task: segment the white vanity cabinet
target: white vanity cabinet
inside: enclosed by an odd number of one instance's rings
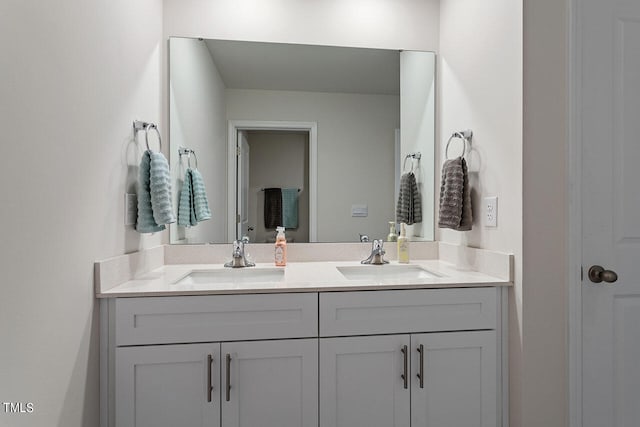
[[[117,298],[106,303],[108,327],[106,375],[108,410],[103,418],[103,427],[361,427],[506,427],[505,401],[504,330],[506,287],[387,290],[297,293]]]
[[[129,298],[109,300],[110,338],[114,344],[109,350],[113,360],[112,375],[108,376],[112,383],[108,426],[114,427],[287,427],[317,427],[318,413],[318,381],[317,294],[235,295]]]
[[[499,292],[496,288],[421,290],[336,293],[320,294],[320,427],[435,427],[497,427],[499,403],[497,392],[499,386],[497,345]],[[375,335],[379,333],[393,333],[406,332],[407,334]]]
[[[220,427],[220,344],[189,344],[179,345],[124,347],[116,349],[115,358],[116,375],[115,402],[115,427],[155,427],[170,426],[193,427]]]

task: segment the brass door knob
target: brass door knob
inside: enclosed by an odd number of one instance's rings
[[[610,270],[606,270],[601,266],[595,265],[590,267],[588,274],[589,279],[594,283],[599,283],[603,282],[612,283],[617,281],[618,275],[614,271]]]

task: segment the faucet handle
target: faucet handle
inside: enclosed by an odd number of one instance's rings
[[[245,235],[243,235],[241,240],[243,244],[247,244],[251,241],[250,240],[249,236]]]
[[[374,250],[381,249],[383,248],[384,241],[381,239],[374,239],[373,241],[373,245],[372,245]]]

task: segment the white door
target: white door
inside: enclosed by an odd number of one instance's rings
[[[123,427],[220,427],[220,344],[189,344],[134,347],[121,347],[116,349],[115,373],[115,426]]]
[[[386,336],[332,338],[320,339],[320,427],[410,427],[410,384],[409,335],[390,335]]]
[[[249,208],[249,171],[250,147],[248,141],[247,131],[239,130],[237,137],[237,184],[236,195],[237,207],[236,211],[237,231],[236,239],[240,239],[248,234]]]
[[[464,332],[417,334],[411,336],[412,369],[411,382],[411,427],[496,427],[498,410],[497,403],[497,376],[496,331],[479,331],[477,332]]]
[[[226,427],[317,427],[318,409],[318,339],[306,339],[302,340],[284,340],[222,343],[223,366],[222,391],[222,424]]]
[[[583,281],[582,286],[582,426],[587,427],[636,427],[640,425],[640,0],[583,0],[578,3],[582,32],[580,40],[582,60],[581,102],[578,110],[581,114],[582,162],[582,209],[583,215],[582,246]],[[617,281],[595,283],[589,278],[588,271],[597,264],[618,274]],[[615,278],[610,272],[600,276],[610,281]]]

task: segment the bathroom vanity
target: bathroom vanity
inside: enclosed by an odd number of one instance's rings
[[[356,262],[291,262],[279,278],[270,265],[258,263],[253,273],[200,264],[166,265],[97,294],[102,298],[103,339],[102,345],[103,424],[110,426],[276,426],[506,426],[506,291],[510,283],[511,256],[503,255],[501,268],[508,270],[501,277],[464,269],[443,260],[422,260],[406,266],[361,266]],[[97,278],[109,276],[106,264],[96,268]]]

